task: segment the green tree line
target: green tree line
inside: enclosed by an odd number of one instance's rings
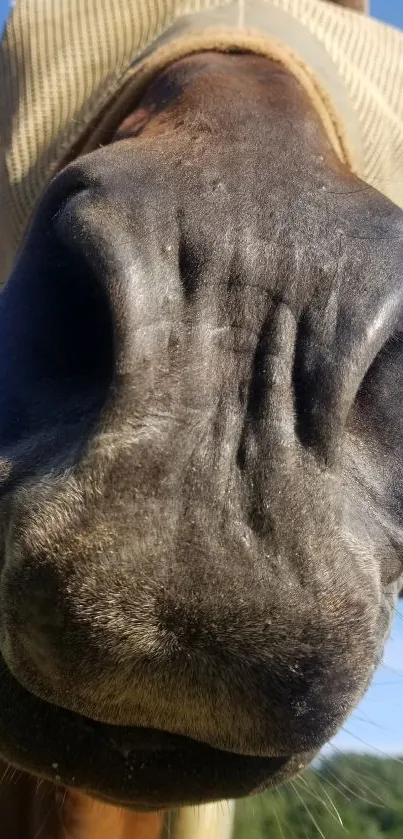
[[[314,768],[308,769],[298,778],[275,790],[240,801],[237,806],[235,832],[235,839],[386,839],[403,839],[403,758],[379,758],[369,755],[341,753],[323,760]]]

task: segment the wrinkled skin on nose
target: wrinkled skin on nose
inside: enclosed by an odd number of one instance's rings
[[[264,60],[228,57],[188,59],[163,75],[109,145],[73,161],[47,189],[0,304],[0,353],[7,361],[0,373],[0,436],[3,474],[1,516],[4,548],[0,592],[0,637],[5,687],[38,722],[29,750],[12,708],[0,713],[0,751],[7,759],[51,777],[51,760],[41,721],[60,729],[58,762],[60,778],[117,802],[161,806],[241,794],[281,780],[296,771],[332,736],[364,692],[381,654],[402,572],[400,523],[401,447],[402,212],[351,174],[337,159],[296,82]],[[79,735],[86,748],[74,746],[75,776],[66,745]]]

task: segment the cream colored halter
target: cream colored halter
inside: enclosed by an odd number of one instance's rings
[[[59,169],[76,143],[89,136],[88,149],[98,142],[95,129],[105,111],[110,114],[112,100],[119,108],[127,95],[134,103],[153,74],[171,60],[199,49],[247,49],[273,57],[287,65],[304,84],[324,122],[337,152],[365,179],[403,207],[403,34],[371,19],[322,0],[84,0],[17,0],[0,46],[0,283],[6,279],[37,201],[52,176]]]

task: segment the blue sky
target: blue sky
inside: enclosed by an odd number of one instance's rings
[[[371,14],[375,17],[399,28],[403,28],[403,3],[399,0],[370,0]]]
[[[366,696],[342,730],[325,750],[330,751],[334,749],[365,751],[372,751],[380,753],[403,755],[403,599],[400,603],[402,616],[396,615],[390,639],[386,647],[382,666],[376,674],[371,687]],[[374,16],[403,29],[403,0],[371,0],[371,11]],[[10,5],[8,0],[0,0],[0,30],[3,25]]]

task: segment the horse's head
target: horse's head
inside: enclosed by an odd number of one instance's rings
[[[153,82],[140,105],[126,117],[102,148],[72,161],[47,188],[0,303],[0,405],[2,565],[0,596],[1,681],[0,752],[10,762],[125,805],[156,807],[241,795],[275,783],[298,771],[340,726],[364,692],[381,655],[402,570],[402,255],[403,213],[357,178],[337,158],[310,102],[293,77],[265,58],[200,54],[172,65]]]

